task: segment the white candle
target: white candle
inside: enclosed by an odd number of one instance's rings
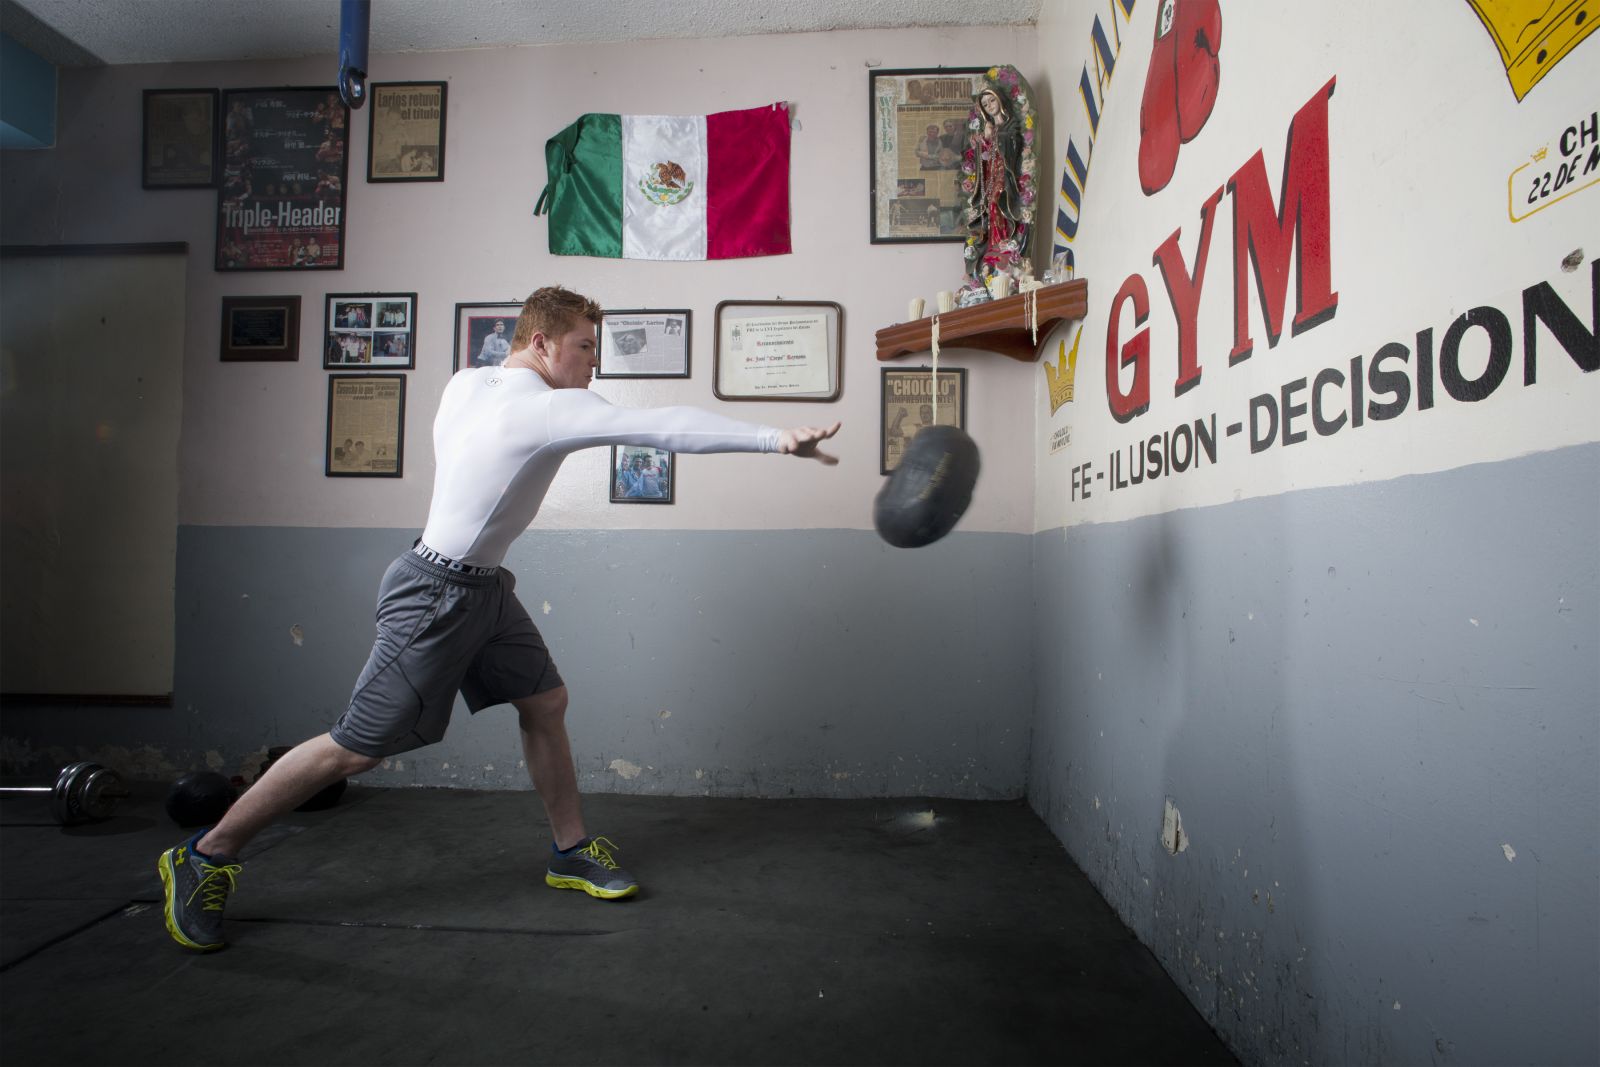
[[[923,317],[925,302],[923,298],[917,297],[909,300],[907,321],[914,321],[919,320]]]

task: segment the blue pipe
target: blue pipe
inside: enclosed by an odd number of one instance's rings
[[[340,54],[338,83],[340,94],[346,105],[353,109],[360,109],[367,99],[367,75],[371,0],[341,0]]]

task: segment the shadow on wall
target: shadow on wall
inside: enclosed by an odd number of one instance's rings
[[[1293,742],[1305,706],[1295,701],[1289,640],[1296,614],[1284,581],[1290,569],[1282,531],[1259,530],[1230,554],[1178,532],[1182,513],[1157,515],[1141,548],[1132,604],[1142,630],[1158,637],[1150,646],[1171,652],[1158,674],[1166,727],[1160,734],[1160,795],[1141,799],[1143,820],[1135,847],[1146,852],[1152,880],[1147,944],[1235,1052],[1248,1062],[1317,1062],[1322,1056],[1315,1038],[1322,998],[1307,938],[1318,926],[1315,875],[1309,868],[1302,811],[1307,803]]]

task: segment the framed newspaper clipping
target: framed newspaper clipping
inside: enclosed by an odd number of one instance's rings
[[[444,180],[447,82],[421,82],[374,83],[370,86],[369,147],[366,181],[371,182],[436,182]]]
[[[880,473],[888,474],[897,468],[909,443],[921,429],[931,425],[949,425],[966,430],[966,368],[939,369],[937,404],[935,404],[933,371],[931,367],[915,368],[886,368],[882,370],[882,399],[880,455]]]
[[[403,446],[406,382],[405,375],[361,375],[331,374],[329,380],[325,473],[328,477],[401,477],[403,473]]]
[[[229,90],[223,92],[223,175],[219,186],[215,270],[236,271],[342,269],[344,260],[345,212],[345,181],[348,164],[348,110],[333,87]]]
[[[876,70],[869,73],[871,243],[963,242],[968,234],[962,212],[961,167],[968,136],[967,124],[975,95],[988,67]]]
[[[663,310],[609,310],[604,311],[600,331],[596,378],[690,378],[690,331],[691,311],[687,309]]]

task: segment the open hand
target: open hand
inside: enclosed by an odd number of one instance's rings
[[[832,437],[840,430],[842,423],[837,421],[829,427],[798,427],[782,430],[778,449],[780,453],[815,459],[827,465],[835,465],[839,462],[836,456],[820,451],[817,447],[820,442]]]

